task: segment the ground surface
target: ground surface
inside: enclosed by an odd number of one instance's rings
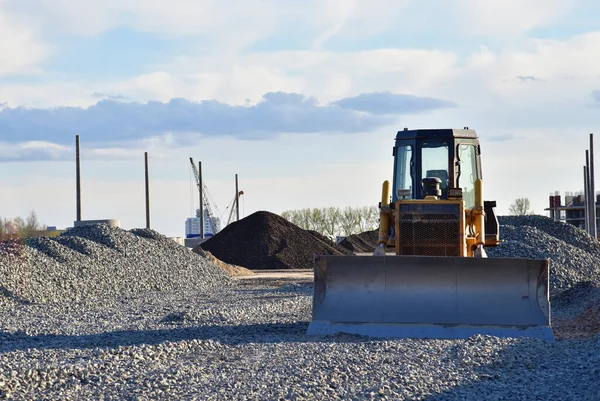
[[[537,340],[474,337],[468,340],[407,340],[377,341],[351,336],[307,337],[305,333],[310,320],[312,292],[311,271],[270,272],[237,279],[232,287],[210,295],[202,291],[182,290],[169,293],[149,292],[135,296],[105,299],[94,304],[59,303],[48,305],[12,305],[0,309],[0,395],[17,399],[104,399],[299,400],[303,399],[478,400],[596,400],[600,389],[600,336],[556,341],[553,345]]]

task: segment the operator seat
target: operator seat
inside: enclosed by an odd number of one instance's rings
[[[427,170],[426,175],[426,177],[436,177],[440,179],[441,180],[440,187],[440,188],[442,192],[442,199],[447,199],[448,177],[448,171],[443,169],[439,170]]]

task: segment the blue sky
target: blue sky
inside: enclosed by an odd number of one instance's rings
[[[497,199],[499,213],[506,213],[514,197],[529,196],[536,212],[543,213],[549,192],[581,190],[581,172],[590,132],[597,132],[600,113],[600,3],[586,0],[511,0],[482,2],[474,0],[305,0],[232,0],[226,8],[219,1],[181,0],[164,1],[104,0],[74,1],[0,0],[0,160],[1,216],[14,217],[35,209],[47,225],[70,226],[75,216],[74,169],[74,135],[82,135],[83,218],[120,218],[124,228],[144,226],[143,152],[150,154],[153,228],[172,236],[183,235],[183,222],[190,215],[196,198],[190,178],[189,157],[203,161],[204,176],[219,210],[226,208],[234,194],[233,177],[237,173],[244,193],[243,216],[258,210],[280,212],[289,208],[378,204],[382,180],[391,179],[393,136],[398,129],[468,126],[477,130],[482,142],[486,199]]]

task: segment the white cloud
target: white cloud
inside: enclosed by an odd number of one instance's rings
[[[546,26],[558,20],[577,5],[578,0],[488,0],[484,1],[476,0],[455,0],[445,2],[447,7],[453,9],[454,19],[447,19],[456,31],[479,36],[492,37],[518,37],[535,28]]]
[[[16,143],[12,143],[0,142],[0,160],[7,161],[40,160],[61,160],[69,149],[65,146],[45,141],[26,141],[28,142]]]
[[[108,86],[101,83],[96,84],[90,83],[79,83],[60,80],[54,80],[49,77],[48,81],[39,84],[11,83],[10,82],[4,83],[0,86],[0,101],[5,102],[7,106],[12,107],[24,106],[44,108],[60,106],[74,106],[85,107],[95,103],[99,100],[94,96],[94,93],[105,92],[98,89]]]
[[[49,47],[41,42],[36,31],[30,27],[18,16],[3,10],[1,0],[0,3],[0,43],[0,76],[15,73],[40,73],[39,64],[49,53]]]
[[[14,13],[19,15],[31,25],[48,32],[81,35],[94,35],[124,24],[126,20],[122,14],[122,10],[118,7],[119,0],[104,0],[100,1],[94,0],[83,1],[71,0],[55,0],[51,2],[32,0],[4,0],[4,7]]]
[[[472,91],[473,101],[492,95],[506,102],[507,106],[537,108],[543,103],[560,104],[564,107],[581,107],[588,99],[589,92],[594,86],[598,72],[595,61],[600,57],[600,31],[572,37],[566,40],[528,40],[522,50],[493,53],[484,48],[470,58],[462,71],[456,71],[456,75],[463,75],[462,79],[448,80],[454,84],[463,84],[469,79],[484,85],[474,86],[478,90]],[[530,77],[533,79],[523,80],[518,77]]]
[[[20,104],[41,107],[64,105],[88,106],[97,102],[93,92],[118,94],[135,101],[157,100],[166,101],[174,97],[181,97],[195,101],[215,99],[232,104],[256,104],[265,92],[278,91],[304,93],[325,102],[366,92],[385,91],[435,97],[457,102],[463,109],[454,112],[461,113],[468,109],[479,116],[483,113],[491,113],[491,117],[505,112],[542,109],[550,102],[555,109],[577,107],[590,103],[590,92],[598,87],[596,60],[600,59],[600,32],[593,32],[563,40],[526,40],[518,49],[495,51],[482,47],[462,61],[458,55],[449,51],[406,49],[383,49],[353,52],[299,51],[241,54],[234,57],[180,57],[161,66],[160,70],[126,80],[85,83],[50,81],[39,86],[7,84],[0,88],[0,99],[13,107]],[[538,80],[521,80],[519,76],[531,76]]]
[[[250,1],[242,0],[230,0],[225,7],[219,0],[172,0],[168,2],[160,0],[149,0],[141,2],[137,0],[58,0],[51,2],[40,2],[36,0],[4,0],[6,8],[18,14],[32,25],[49,32],[81,36],[92,36],[117,28],[124,27],[144,32],[169,36],[206,36],[212,39],[206,43],[208,47],[221,53],[232,52],[273,32],[273,28],[279,23],[276,15],[277,9],[273,7],[273,2],[265,0]]]
[[[243,104],[247,98],[257,102],[265,91],[287,91],[300,92],[315,96],[325,102],[365,92],[378,91],[387,91],[409,93],[418,95],[432,86],[432,81],[448,72],[458,60],[457,56],[450,52],[409,49],[381,49],[375,50],[354,52],[292,51],[257,53],[239,56],[234,60],[213,60],[181,57],[172,64],[163,66],[163,70],[176,71],[178,75],[202,71],[218,77],[219,84],[214,91],[215,97],[232,103]],[[190,98],[197,97],[190,93]]]
[[[160,0],[88,0],[84,2],[73,0],[58,0],[48,3],[31,0],[4,0],[7,8],[29,16],[36,24],[65,33],[84,35],[93,35],[120,26],[127,26],[145,32],[181,36],[210,34],[216,41],[225,40],[246,44],[272,33],[274,29],[287,27],[291,24],[302,25],[313,30],[317,37],[328,31],[335,34],[346,29],[352,32],[360,31],[364,34],[377,33],[397,22],[401,10],[414,0],[310,0],[299,2],[292,0],[230,0],[225,7],[220,0],[172,0],[168,2]]]

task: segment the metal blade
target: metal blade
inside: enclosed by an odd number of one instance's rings
[[[317,256],[315,260],[314,277],[313,315],[308,334],[333,334],[341,332],[388,337],[464,338],[477,333],[513,337],[529,336],[554,340],[550,324],[549,279],[549,261],[527,259],[403,256]]]

